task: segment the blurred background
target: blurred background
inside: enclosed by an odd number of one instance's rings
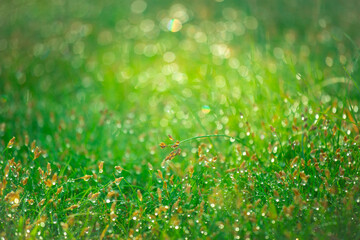
[[[246,139],[249,131],[246,124],[249,120],[260,141],[266,133],[262,126],[264,122],[270,124],[284,117],[290,121],[299,117],[298,108],[308,108],[313,112],[332,106],[335,112],[350,102],[358,113],[359,92],[356,87],[359,82],[360,2],[355,0],[341,2],[333,0],[323,1],[319,0],[289,1],[282,0],[258,1],[216,1],[212,0],[182,1],[135,0],[117,1],[78,1],[55,0],[48,1],[26,0],[15,0],[2,3],[0,7],[0,122],[7,122],[8,131],[3,130],[1,134],[9,139],[13,135],[29,132],[34,138],[43,138],[53,142],[53,133],[67,126],[75,131],[65,136],[71,142],[81,142],[83,137],[75,138],[76,134],[86,132],[95,145],[106,140],[110,146],[117,146],[122,155],[131,148],[136,152],[140,142],[150,152],[168,133],[182,139],[202,134],[221,133]],[[108,126],[103,129],[96,126]]]

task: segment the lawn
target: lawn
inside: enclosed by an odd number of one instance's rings
[[[85,0],[15,0],[2,2],[0,9],[0,239],[273,239],[360,239],[360,110],[360,2],[356,0],[253,1],[211,0],[182,1],[108,0],[101,1]]]

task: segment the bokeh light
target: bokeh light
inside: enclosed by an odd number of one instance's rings
[[[182,22],[181,24],[180,20],[176,19],[171,19],[168,23],[167,27],[169,31],[173,32],[177,32],[181,30],[182,26]]]

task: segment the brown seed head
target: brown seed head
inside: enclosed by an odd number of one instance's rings
[[[100,194],[100,192],[98,192],[93,194],[89,197],[91,201],[92,200],[93,200],[97,198]]]
[[[58,188],[55,194],[57,195],[61,193],[63,190],[63,186],[59,187],[61,188]]]
[[[100,161],[98,165],[99,171],[99,173],[103,173],[103,167],[104,161]]]
[[[40,147],[36,147],[34,151],[34,156],[33,160],[37,159],[41,154],[42,153],[40,149],[38,148]]]
[[[120,178],[115,178],[115,179],[114,183],[118,185],[119,185],[121,181],[122,181],[124,177],[118,177]]]
[[[66,210],[73,210],[80,207],[78,206],[80,205],[74,204],[76,205],[73,205],[67,208]]]
[[[86,175],[80,178],[84,180],[84,181],[88,181],[92,176],[90,175]]]
[[[174,144],[170,147],[174,149],[178,147],[180,143],[178,139],[175,143],[176,144]]]
[[[160,188],[157,188],[158,199],[161,204],[162,201],[162,193]]]
[[[51,170],[52,172],[51,165],[48,161],[47,168],[47,175],[51,175]]]
[[[22,180],[22,184],[25,186],[27,183],[29,178],[27,177],[26,177]]]
[[[115,166],[116,172],[117,170],[120,174],[124,169],[120,166]]]
[[[138,188],[137,193],[137,194],[139,201],[142,201],[143,199],[143,197],[140,190]]]
[[[35,150],[36,144],[36,140],[33,140],[31,144],[31,151],[33,152]]]
[[[159,145],[162,149],[166,148],[168,146],[163,142],[162,141]]]
[[[14,137],[11,139],[10,140],[7,145],[7,148],[12,148],[14,143],[15,143],[15,137]]]

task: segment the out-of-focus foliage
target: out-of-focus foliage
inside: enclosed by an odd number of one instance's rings
[[[230,239],[358,239],[360,201],[359,188],[359,88],[360,1],[264,1],[109,1],[25,1],[16,0],[0,3],[0,217],[0,238],[74,238],[195,239],[199,238]]]

